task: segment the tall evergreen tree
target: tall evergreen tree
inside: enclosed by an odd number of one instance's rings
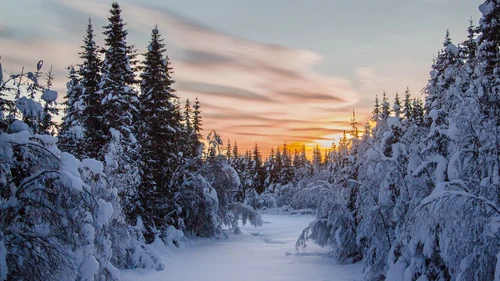
[[[178,150],[183,130],[180,121],[180,114],[174,102],[177,98],[172,87],[173,81],[169,73],[171,69],[168,62],[165,46],[157,28],[152,31],[152,37],[144,62],[144,71],[141,75],[141,94],[139,98],[141,102],[140,119],[140,142],[142,147],[141,158],[141,177],[142,181],[139,192],[143,221],[146,228],[146,237],[150,242],[154,238],[155,230],[162,230],[169,224],[176,225],[175,208],[173,204],[176,190],[176,183],[174,179],[174,174],[180,162]]]
[[[105,143],[105,137],[107,133],[105,125],[103,121],[102,92],[99,92],[99,83],[101,82],[100,69],[102,63],[98,52],[99,48],[94,41],[94,33],[91,19],[89,18],[86,32],[86,36],[83,41],[82,51],[79,56],[83,61],[79,68],[78,73],[81,78],[80,83],[82,90],[82,98],[84,105],[82,124],[84,136],[83,149],[83,156],[91,157],[96,159],[103,160],[101,151]]]
[[[84,155],[83,128],[84,112],[85,106],[83,98],[83,90],[80,79],[77,72],[73,66],[69,66],[69,76],[68,74],[69,81],[67,84],[67,92],[65,97],[66,101],[64,102],[65,108],[65,114],[62,119],[62,122],[58,137],[59,139],[58,143],[61,149],[71,153],[81,159]]]
[[[405,92],[405,96],[403,110],[403,118],[408,121],[409,120],[410,120],[412,116],[413,106],[412,100],[409,87],[408,86]]]
[[[403,108],[400,100],[398,92],[396,92],[396,93],[393,106],[393,111],[396,117],[399,119],[401,118],[401,113]]]
[[[374,110],[372,112],[372,116],[371,120],[377,122],[380,117],[380,112],[381,114],[379,101],[378,96],[379,95],[376,95],[375,100]]]
[[[360,132],[358,128],[358,122],[356,120],[355,112],[353,109],[353,112],[351,122],[351,127],[352,129],[350,133],[351,137],[356,138],[354,139],[359,139],[360,135]]]
[[[290,151],[287,146],[287,145],[285,141],[281,154],[281,164],[280,183],[283,184],[287,184],[292,182],[294,177],[294,174],[292,162],[292,157]]]
[[[381,107],[381,118],[382,120],[387,119],[390,115],[390,106],[386,91],[384,89],[383,95]]]
[[[200,110],[201,106],[197,96],[195,102],[193,106],[193,114],[192,123],[194,135],[193,144],[192,142],[193,148],[193,155],[196,156],[201,156],[200,149],[202,142],[203,136],[201,132],[202,130],[202,118]]]
[[[257,143],[255,143],[254,149],[252,155],[252,169],[251,169],[253,177],[252,183],[253,187],[257,193],[261,193],[264,192],[265,171],[264,170],[261,153]]]
[[[135,133],[134,126],[137,120],[139,104],[137,94],[133,87],[137,82],[134,71],[136,62],[134,60],[136,56],[133,46],[127,46],[126,39],[128,32],[124,29],[125,25],[121,16],[121,10],[118,4],[114,2],[110,11],[109,24],[104,26],[105,30],[102,34],[106,35],[105,42],[106,49],[103,50],[105,57],[101,70],[102,74],[99,92],[102,97],[103,116],[102,120],[106,126],[107,142],[112,138],[108,130],[112,128],[119,131],[124,136],[128,137]]]
[[[132,46],[128,46],[126,42],[127,31],[125,30],[120,8],[117,3],[113,3],[110,11],[109,24],[104,27],[105,43],[106,48],[102,50],[105,55],[101,70],[101,80],[97,94],[101,97],[103,130],[105,134],[103,138],[104,146],[100,148],[97,159],[106,161],[105,171],[112,186],[116,187],[121,198],[128,218],[133,220],[134,216],[133,211],[137,205],[136,190],[140,179],[139,172],[139,146],[136,135],[139,110],[139,104],[137,92],[133,88],[136,82],[135,73],[135,52]]]

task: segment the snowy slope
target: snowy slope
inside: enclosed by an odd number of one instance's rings
[[[227,239],[198,239],[181,249],[176,249],[175,253],[164,251],[162,259],[166,267],[164,271],[136,270],[122,270],[122,280],[129,281],[137,280],[146,281],[166,280],[185,281],[233,281],[237,280],[246,281],[295,281],[314,281],[321,280],[328,281],[361,280],[361,264],[351,265],[337,265],[335,260],[324,256],[329,250],[310,244],[305,252],[299,255],[296,254],[295,243],[302,230],[315,218],[311,215],[276,215],[264,214],[263,218],[265,223],[262,227],[255,228],[248,225],[243,227],[241,235],[232,235]]]

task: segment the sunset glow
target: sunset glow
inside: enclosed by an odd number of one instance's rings
[[[285,6],[258,0],[251,5],[241,2],[220,1],[216,6],[208,7],[200,0],[184,4],[150,0],[142,2],[128,0],[119,2],[124,9],[123,16],[129,30],[128,39],[141,53],[145,52],[150,31],[156,23],[164,35],[174,71],[175,87],[181,100],[199,98],[202,108],[205,132],[215,129],[225,141],[237,141],[242,151],[253,148],[256,141],[265,156],[273,148],[286,142],[297,148],[304,144],[310,148],[318,144],[323,148],[328,148],[334,140],[338,142],[344,130],[349,130],[352,110],[356,110],[360,129],[369,118],[374,97],[385,89],[392,95],[398,90],[402,94],[408,85],[416,96],[425,85],[432,56],[443,37],[445,29],[456,30],[457,39],[464,38],[467,22],[462,19],[470,17],[480,1],[458,1],[455,13],[439,13],[446,8],[445,1],[413,1],[409,4],[380,3],[374,6],[366,0],[364,9],[336,1],[328,3],[318,1],[312,5],[293,0]],[[8,3],[6,9],[28,11],[22,24],[15,24],[16,15],[6,15],[0,22],[0,38],[2,62],[5,70],[15,72],[23,66],[30,67],[43,58],[47,65],[54,65],[56,89],[61,93],[65,92],[66,75],[65,66],[80,64],[78,53],[89,14],[93,20],[99,46],[103,45],[102,27],[108,17],[109,1],[74,1],[52,0],[43,2],[25,0]],[[397,15],[410,8],[432,10],[423,17],[414,12],[402,21]],[[343,14],[360,14],[355,18],[362,22],[340,24],[338,20],[352,20]],[[399,36],[412,40],[415,44],[400,44]],[[277,26],[257,24],[259,16],[265,24],[274,19]],[[418,20],[434,22],[428,25],[415,27]],[[255,31],[241,22],[250,22],[256,25]],[[379,31],[376,39],[370,36],[374,29]],[[373,21],[373,13],[381,14],[377,21]],[[297,12],[303,10],[306,15],[297,17]],[[261,10],[268,6],[269,16]],[[224,17],[225,27],[221,22],[220,17]],[[443,30],[439,31],[438,25],[444,25]],[[358,34],[359,38],[353,38],[351,34]],[[393,5],[390,10],[383,7]]]

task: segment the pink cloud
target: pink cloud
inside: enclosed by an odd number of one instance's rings
[[[172,14],[134,4],[124,3],[122,6],[124,19],[130,32],[128,37],[129,43],[134,43],[139,52],[144,52],[148,41],[137,43],[137,37],[149,39],[150,30],[157,24],[166,41],[174,72],[173,77],[177,82],[178,96],[193,100],[197,95],[202,105],[205,131],[216,130],[225,139],[238,140],[240,145],[252,147],[256,141],[263,145],[263,151],[269,150],[271,145],[281,145],[285,140],[310,143],[316,140],[324,140],[350,127],[345,121],[350,119],[351,109],[360,99],[357,88],[348,79],[323,74],[316,70],[316,66],[323,61],[320,55],[310,51],[256,42],[219,32]],[[22,59],[34,64],[41,54],[47,63],[53,64],[61,74],[67,65],[79,63],[78,54],[87,21],[81,23],[81,33],[70,40],[44,41],[40,40],[28,43],[20,43],[13,41],[1,44],[10,52],[2,53],[3,57],[18,59],[20,54],[27,57]],[[103,20],[108,17],[109,4],[98,1],[67,1],[57,0],[59,4],[91,15],[93,19]],[[57,76],[56,86],[60,91],[64,91],[65,78]],[[95,32],[102,38],[100,26],[94,25]]]

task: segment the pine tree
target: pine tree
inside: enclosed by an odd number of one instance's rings
[[[235,159],[238,159],[240,156],[238,149],[238,145],[236,140],[235,140],[233,148],[232,154]]]
[[[51,89],[54,76],[53,71],[53,67],[51,66],[49,71],[46,75],[46,84],[43,91],[41,98],[44,102],[43,112],[41,118],[39,127],[40,133],[51,135],[55,135],[56,124],[53,120],[53,115],[58,115],[59,111],[57,107],[57,101],[58,93]]]
[[[263,166],[261,154],[257,144],[256,142],[254,148],[252,155],[253,164],[252,167],[251,172],[253,176],[252,185],[253,185],[253,189],[259,194],[263,193],[265,189],[264,185],[265,177],[265,172]]]
[[[108,48],[102,51],[106,56],[101,69],[102,75],[99,87],[99,93],[102,97],[103,114],[102,119],[106,126],[107,142],[112,138],[109,134],[109,129],[113,128],[118,131],[126,137],[132,136],[136,131],[132,127],[136,124],[138,113],[138,103],[137,92],[132,89],[133,85],[137,83],[134,71],[135,59],[136,55],[133,46],[126,45],[126,37],[128,33],[124,28],[125,26],[121,17],[121,10],[118,4],[114,2],[110,11],[109,24],[104,26],[105,30],[103,34],[107,36],[105,39],[105,46]]]
[[[319,145],[320,144],[316,144],[316,145],[313,150],[313,154],[312,161],[313,166],[316,172],[319,170],[322,164],[322,156],[321,151]]]
[[[399,95],[396,91],[396,93],[393,106],[393,111],[396,117],[399,119],[401,118],[402,105],[399,96]]]
[[[193,155],[196,156],[201,156],[201,153],[199,153],[201,145],[202,145],[201,141],[203,140],[203,135],[201,134],[202,128],[202,118],[200,110],[201,106],[197,96],[193,107],[194,111],[193,112],[192,124],[194,133],[196,139],[193,142]]]
[[[470,23],[470,24],[468,28],[468,32],[467,39],[462,45],[462,47],[463,59],[468,61],[473,60],[475,60],[476,54],[478,48],[478,44],[476,38],[477,32],[478,34],[478,29],[473,23],[472,19],[471,18]]]
[[[292,182],[294,177],[294,173],[292,163],[292,157],[285,141],[281,154],[281,164],[280,183],[283,184],[287,184]]]
[[[142,217],[147,233],[146,237],[150,242],[154,237],[155,231],[163,229],[169,224],[176,225],[175,209],[173,198],[177,190],[174,174],[180,162],[178,150],[182,136],[183,129],[180,122],[180,114],[175,104],[177,97],[172,86],[174,81],[170,76],[169,60],[166,54],[165,46],[157,28],[152,31],[152,38],[146,54],[145,52],[144,69],[142,75],[140,99],[141,103],[140,118],[141,122],[140,131],[140,142],[142,147],[141,158],[141,174],[142,181],[139,194],[143,213]]]
[[[69,81],[67,84],[67,92],[65,97],[66,101],[64,102],[65,108],[65,114],[62,119],[62,122],[58,137],[59,139],[59,145],[62,150],[70,153],[82,159],[84,155],[83,128],[84,112],[85,106],[83,98],[83,88],[77,72],[73,66],[69,66],[69,76],[68,74]]]
[[[381,118],[379,118],[383,120],[386,119],[390,116],[390,106],[386,91],[384,89],[383,95],[381,109]]]
[[[372,112],[372,116],[371,120],[376,122],[377,121],[379,120],[380,116],[380,107],[379,102],[378,95],[376,95],[375,100],[374,110]]]
[[[413,103],[412,101],[409,87],[408,86],[405,92],[405,97],[403,111],[403,117],[407,122],[410,120],[411,120],[413,108]]]
[[[353,112],[351,122],[351,126],[352,130],[350,132],[351,137],[357,139],[359,139],[360,130],[359,132],[358,128],[358,124],[356,120],[355,113],[354,109]]]
[[[107,133],[103,119],[103,109],[101,104],[103,92],[99,92],[99,83],[101,82],[100,69],[102,63],[99,57],[98,48],[94,40],[95,37],[90,17],[89,19],[86,32],[87,34],[83,41],[82,51],[79,56],[83,61],[79,68],[78,73],[81,78],[80,82],[82,89],[82,98],[84,105],[82,124],[82,130],[84,134],[84,139],[83,144],[84,148],[82,152],[87,157],[103,160],[101,151],[105,144],[105,137]]]
[[[228,140],[226,150],[226,158],[229,162],[233,158],[231,144],[229,138]]]
[[[101,96],[102,116],[96,116],[103,124],[102,131],[105,135],[101,137],[97,135],[97,140],[105,142],[99,148],[97,159],[105,162],[105,172],[112,186],[116,187],[130,223],[134,223],[137,209],[137,189],[140,179],[139,171],[140,149],[137,139],[137,125],[139,110],[139,104],[137,92],[132,88],[136,84],[134,61],[136,54],[131,46],[127,46],[126,41],[127,32],[124,28],[125,25],[121,16],[121,9],[117,3],[113,3],[110,11],[109,24],[104,27],[105,43],[106,49],[101,51],[106,55],[101,68],[101,80],[96,98]]]
[[[183,140],[184,144],[183,147],[186,147],[182,149],[185,156],[193,157],[193,150],[194,142],[196,138],[193,127],[192,122],[192,111],[191,104],[189,99],[186,99],[183,115],[184,126],[183,131]]]

